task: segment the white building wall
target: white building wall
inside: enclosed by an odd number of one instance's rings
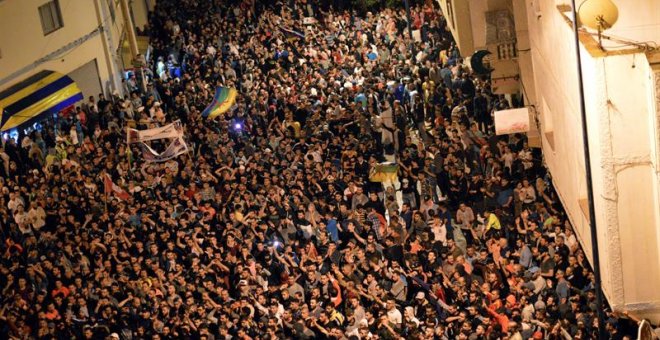
[[[587,113],[597,231],[604,293],[612,306],[660,322],[660,217],[660,53],[641,52],[594,58],[585,46],[581,46],[585,101]],[[469,9],[470,16],[464,16],[454,8],[456,26],[449,26],[464,56],[470,55],[469,47],[481,48],[485,41],[485,11],[507,7],[514,14],[519,52],[517,60],[527,104],[533,106],[541,126],[541,140],[545,162],[552,175],[554,184],[587,257],[592,264],[592,245],[588,214],[587,193],[575,49],[571,22],[559,11],[558,6],[566,6],[570,0],[485,0],[479,1],[453,1],[454,5]],[[613,0],[619,10],[619,21],[604,34],[620,40],[603,40],[603,45],[610,50],[621,49],[624,40],[660,43],[660,0]],[[443,13],[447,14],[446,0],[439,0]]]
[[[581,45],[585,100],[587,113],[598,240],[604,293],[615,309],[631,311],[660,322],[660,255],[658,251],[660,228],[658,193],[657,136],[656,113],[653,101],[652,71],[646,55],[642,53],[595,58]],[[527,3],[528,28],[533,70],[522,67],[523,81],[530,78],[525,73],[533,72],[536,97],[533,103],[541,113],[544,156],[555,185],[587,256],[591,260],[591,241],[585,201],[587,196],[577,81],[577,71],[572,29],[558,10],[554,1],[538,1],[541,16]],[[636,12],[647,10],[619,2],[620,17],[631,17]],[[637,25],[654,25],[639,21]]]
[[[446,19],[448,28],[449,28],[460,51],[462,56],[469,56],[474,52],[475,46],[473,38],[471,13],[477,10],[470,10],[470,3],[483,0],[472,0],[468,1],[462,0],[437,0]],[[485,33],[484,35],[484,42],[485,40]]]
[[[656,0],[613,0],[619,9],[619,16],[615,25],[604,33],[611,36],[631,39],[644,42],[647,41],[654,41],[660,44],[660,1]],[[621,45],[616,42],[612,45]]]
[[[469,0],[468,4],[470,16],[470,22],[469,24],[472,35],[472,46],[467,46],[465,51],[461,50],[463,56],[468,56],[475,52],[476,50],[487,49],[486,42],[486,30],[485,25],[472,25],[472,23],[485,23],[486,18],[485,14],[488,10],[487,1],[483,0]],[[473,50],[468,50],[470,48]]]

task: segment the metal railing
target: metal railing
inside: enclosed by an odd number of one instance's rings
[[[510,42],[497,44],[496,51],[497,59],[500,60],[507,60],[516,59],[518,55],[517,50],[517,46],[515,41]]]

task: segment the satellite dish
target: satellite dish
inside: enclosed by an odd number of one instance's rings
[[[617,22],[619,13],[618,9],[614,3],[610,0],[585,0],[579,7],[577,12],[579,20],[581,24],[595,30],[603,31],[612,27]]]
[[[470,63],[473,71],[477,74],[490,74],[493,70],[484,66],[484,58],[488,55],[492,53],[487,50],[477,50],[470,58]]]

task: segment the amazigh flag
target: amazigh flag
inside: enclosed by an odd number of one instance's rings
[[[377,164],[370,169],[369,180],[372,182],[396,182],[397,180],[398,165],[395,163],[384,162],[386,163],[381,163]]]
[[[218,87],[215,92],[214,98],[210,105],[208,105],[202,113],[202,117],[213,119],[219,115],[224,113],[229,110],[236,100],[237,95],[237,91],[235,88],[223,87]]]
[[[281,26],[279,27],[281,31],[287,38],[287,40],[296,39],[301,38],[299,39],[303,39],[305,38],[305,34],[286,27]]]
[[[124,190],[113,182],[109,174],[106,173],[103,178],[104,184],[104,189],[106,197],[111,193],[117,198],[121,200],[127,200],[132,196],[128,192]]]

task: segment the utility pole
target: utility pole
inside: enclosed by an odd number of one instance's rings
[[[144,66],[143,57],[145,57],[140,55],[134,26],[128,2],[128,0],[120,0],[120,5],[124,22],[124,26],[126,33],[126,37],[128,41],[132,59],[132,63],[134,67],[138,68],[137,73],[138,71],[142,91],[146,93],[146,82],[142,68]]]
[[[106,61],[104,66],[105,66],[109,75],[109,79],[108,83],[102,84],[102,92],[106,93],[106,89],[109,94],[115,91],[122,92],[121,80],[119,79],[121,71],[120,67],[116,64],[116,56],[114,52],[118,49],[113,45],[112,31],[111,29],[112,25],[111,17],[108,12],[108,8],[98,0],[93,1],[98,22],[98,32],[100,33],[103,46],[104,54]]]

